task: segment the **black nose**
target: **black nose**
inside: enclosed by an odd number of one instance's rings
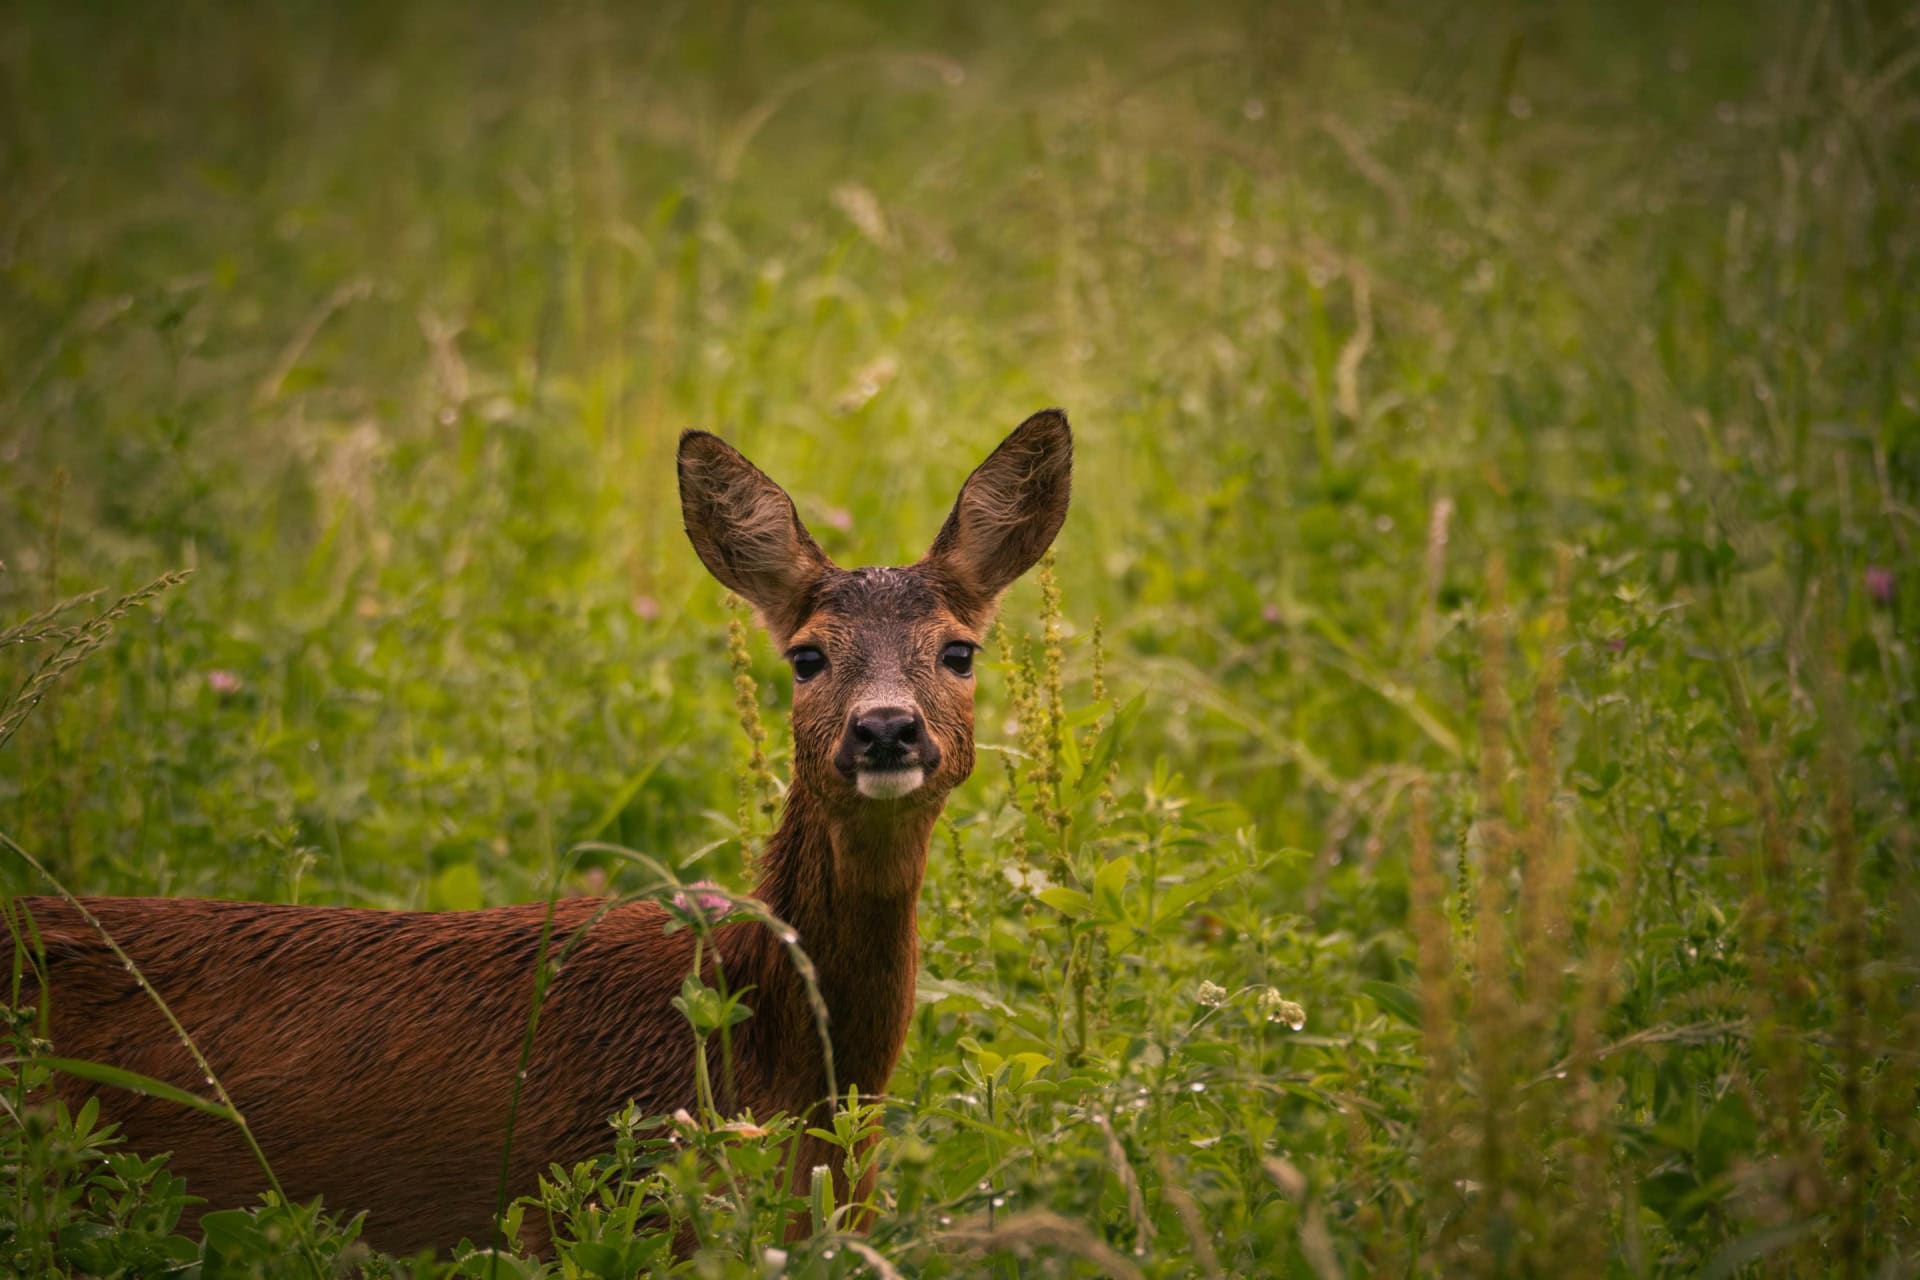
[[[921,740],[925,724],[917,711],[896,707],[877,707],[855,714],[851,726],[852,736],[869,757],[877,759],[905,755],[905,749],[917,745]]]
[[[943,755],[920,712],[911,707],[883,705],[861,707],[850,712],[831,761],[842,776],[852,781],[860,770],[888,771],[915,768],[930,771],[938,769]]]

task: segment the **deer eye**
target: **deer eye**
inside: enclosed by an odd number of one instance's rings
[[[826,667],[827,661],[823,652],[815,646],[800,646],[793,649],[786,655],[793,668],[797,682],[805,683],[821,673]]]
[[[966,642],[951,642],[942,649],[941,664],[955,674],[963,677],[972,675],[975,646]]]

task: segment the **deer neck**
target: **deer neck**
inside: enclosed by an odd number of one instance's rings
[[[913,1005],[917,960],[917,900],[938,805],[867,802],[850,811],[834,811],[797,783],[763,856],[757,898],[798,932],[800,946],[812,961],[828,1012],[838,1090],[856,1085],[864,1095],[883,1091],[905,1035]],[[769,946],[759,978],[766,993],[785,992],[788,1008],[780,1019],[789,1033],[804,1032],[800,1047],[814,1043],[811,1014],[805,1011],[804,993],[783,950]]]

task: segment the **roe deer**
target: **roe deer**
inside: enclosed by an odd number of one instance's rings
[[[884,1092],[910,1023],[917,962],[916,904],[932,828],[949,792],[974,765],[972,659],[1002,591],[1041,557],[1064,521],[1070,493],[1071,439],[1065,415],[1048,409],[1023,422],[970,476],[927,555],[908,567],[841,570],[814,543],[786,492],[717,436],[688,431],[678,445],[679,484],[687,534],[710,573],[749,602],[793,667],[793,776],[780,823],[764,851],[756,897],[798,932],[825,1001],[838,1089]],[[545,903],[436,914],[194,900],[92,899],[86,905],[180,1018],[248,1122],[288,1194],[349,1213],[367,1209],[366,1238],[397,1253],[490,1237],[509,1099],[529,1012]],[[667,911],[652,901],[615,906],[575,946],[545,999],[514,1131],[508,1193],[528,1195],[549,1163],[585,1159],[610,1146],[606,1118],[632,1098],[648,1115],[695,1107],[691,1029],[670,1003],[693,960],[691,932],[662,933]],[[43,944],[55,1053],[106,1063],[202,1092],[202,1072],[133,977],[70,904],[46,897],[26,899]],[[805,990],[773,932],[749,921],[714,931],[729,986],[751,986],[752,1017],[734,1032],[736,1101],[758,1114],[806,1114],[827,1095],[826,1065]],[[246,1204],[264,1183],[234,1126],[180,1105],[60,1076],[56,1092],[74,1105],[94,1092],[135,1151],[172,1153],[172,1168],[214,1209]],[[557,906],[555,946],[604,904],[572,899]],[[829,1160],[826,1146],[807,1138],[798,1174]],[[544,1250],[546,1223],[528,1215],[524,1243]]]

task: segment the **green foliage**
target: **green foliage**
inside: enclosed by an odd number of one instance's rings
[[[7,1195],[0,1205],[0,1253],[11,1275],[81,1275],[106,1278],[167,1276],[187,1280],[253,1276],[365,1274],[368,1251],[356,1242],[360,1223],[337,1224],[314,1206],[291,1205],[269,1192],[258,1207],[211,1212],[202,1217],[199,1241],[176,1230],[191,1196],[183,1181],[169,1172],[165,1153],[146,1158],[124,1151],[115,1124],[100,1122],[98,1099],[91,1099],[74,1114],[62,1102],[46,1102],[42,1090],[53,1069],[81,1072],[103,1084],[169,1097],[180,1092],[165,1085],[92,1064],[68,1063],[45,1055],[46,1044],[34,1035],[35,1011],[11,1009],[7,1064],[0,1067],[0,1090],[11,1123],[0,1127],[0,1172],[4,1172]]]
[[[426,1262],[370,1255],[344,1206],[214,1206],[203,1241],[176,1232],[189,1189],[90,1111],[69,1114],[35,1094],[56,1055],[17,1012],[0,1089],[0,1261],[22,1274],[718,1275],[991,1274],[1911,1274],[1920,1269],[1920,1013],[1914,543],[1920,500],[1920,255],[1914,27],[1874,6],[1211,6],[766,6],[466,8],[426,3],[142,12],[30,3],[0,12],[0,416],[0,829],[75,892],[196,894],[441,909],[622,889],[633,865],[744,890],[786,771],[785,674],[683,545],[670,460],[682,427],[720,429],[786,484],[825,550],[845,563],[900,562],[925,548],[968,465],[1032,408],[1060,402],[1075,419],[1077,500],[1053,561],[1014,591],[980,664],[979,765],[937,833],[922,902],[921,998],[891,1091],[817,1125],[849,1163],[880,1162],[871,1204],[787,1194],[793,1118],[725,1115],[725,1038],[754,995],[688,980],[688,1050],[714,1062],[699,1116],[614,1116],[604,1159],[560,1170],[507,1215],[507,1247]],[[0,885],[43,892],[38,872],[5,857]],[[549,1258],[520,1248],[536,1215],[553,1229]]]

